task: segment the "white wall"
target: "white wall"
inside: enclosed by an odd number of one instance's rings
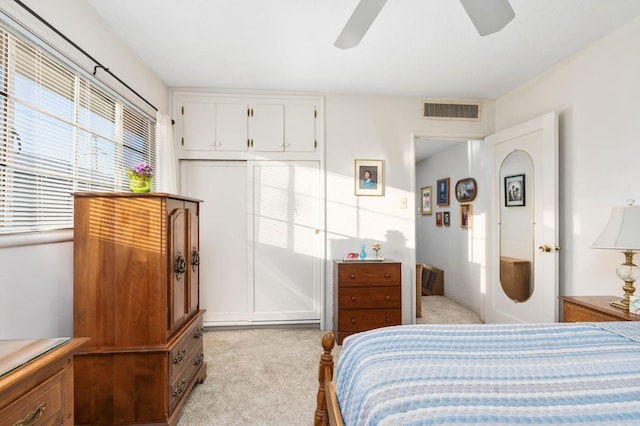
[[[445,296],[478,313],[482,312],[481,286],[486,279],[486,223],[491,201],[490,169],[484,166],[484,142],[476,140],[452,144],[452,146],[416,164],[416,203],[420,203],[419,187],[432,186],[432,215],[416,215],[416,262],[429,264],[444,270],[444,284]],[[473,207],[473,220],[471,228],[460,228],[460,205],[455,196],[455,187],[457,180],[473,177],[477,184],[477,196],[471,203]],[[450,206],[437,206],[437,196],[436,180],[450,177]],[[436,213],[450,211],[450,226],[436,226]],[[430,143],[427,141],[421,141],[417,143]]]
[[[66,241],[54,243],[0,248],[0,339],[72,336],[73,292],[73,245],[69,237]],[[122,80],[141,94],[161,111],[166,112],[168,103],[168,89],[161,80],[123,45],[83,1],[61,0],[54,2],[29,0],[25,3],[85,50],[100,61]],[[15,2],[2,1],[2,10],[21,12]],[[6,246],[7,238],[0,236],[0,247]]]
[[[370,244],[379,241],[382,245],[381,256],[402,261],[403,323],[410,323],[414,321],[412,304],[415,287],[415,226],[416,209],[415,192],[414,136],[437,137],[445,135],[460,138],[484,136],[492,131],[493,117],[492,102],[483,107],[483,122],[464,122],[425,120],[421,118],[421,98],[326,95],[326,108],[327,236],[326,302],[329,310],[332,304],[332,264],[330,260],[342,258],[348,252],[358,251],[362,242],[371,253]],[[385,183],[385,196],[354,196],[354,159],[384,159]],[[331,312],[327,312],[327,327],[331,326]],[[407,199],[407,208],[402,208],[403,199]]]
[[[496,130],[501,130],[553,110],[559,113],[560,227],[560,295],[623,295],[622,282],[615,274],[615,267],[624,261],[623,255],[614,251],[590,249],[590,247],[606,224],[613,206],[622,206],[629,197],[640,202],[640,190],[637,185],[640,180],[640,107],[640,56],[637,49],[640,44],[640,18],[635,20],[521,87],[496,101]],[[637,255],[635,264],[640,261]]]

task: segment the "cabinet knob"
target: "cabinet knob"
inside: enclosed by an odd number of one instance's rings
[[[390,274],[389,273],[385,273],[384,276],[386,278],[390,278]]]
[[[351,279],[355,279],[356,277],[356,275],[355,274],[351,274],[350,277]]]
[[[390,295],[386,295],[385,298],[386,301],[391,301],[391,299],[392,299]]]
[[[356,300],[356,296],[351,296],[351,301],[355,302]]]
[[[389,317],[385,317],[385,321],[386,323],[390,323],[391,321]]]
[[[351,319],[351,323],[354,324],[356,324],[357,321],[355,320],[357,319],[352,317]]]

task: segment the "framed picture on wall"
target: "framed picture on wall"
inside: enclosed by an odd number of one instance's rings
[[[421,196],[421,204],[420,213],[423,215],[432,215],[432,186],[422,187],[420,192]]]
[[[368,195],[379,196],[383,195],[384,182],[383,177],[383,160],[360,160],[356,159],[354,165],[354,175],[355,195]]]
[[[472,224],[473,214],[472,204],[460,204],[460,228],[472,228]]]
[[[437,206],[448,206],[449,204],[450,182],[450,178],[437,179]]]
[[[475,178],[465,178],[457,181],[455,188],[455,192],[457,201],[462,202],[470,202],[474,200],[476,196],[477,192],[477,184]]]
[[[442,227],[442,212],[436,212],[436,225],[440,227],[441,225]]]
[[[504,179],[504,189],[505,205],[506,207],[519,206],[525,206],[525,174],[517,174],[519,175],[506,176]]]
[[[443,225],[446,226],[450,226],[450,212],[448,211],[444,211],[443,214]]]

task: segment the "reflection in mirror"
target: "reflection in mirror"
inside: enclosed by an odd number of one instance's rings
[[[534,191],[534,171],[533,160],[527,152],[520,150],[514,150],[506,156],[501,165],[500,170],[501,193],[500,224],[500,280],[503,291],[513,302],[524,302],[533,294],[535,281],[533,276],[534,246],[534,213],[533,209]]]

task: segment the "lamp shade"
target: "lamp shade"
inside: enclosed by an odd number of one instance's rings
[[[609,220],[604,230],[592,245],[592,248],[605,249],[632,250],[640,250],[640,206],[631,205],[622,207],[614,207]]]

